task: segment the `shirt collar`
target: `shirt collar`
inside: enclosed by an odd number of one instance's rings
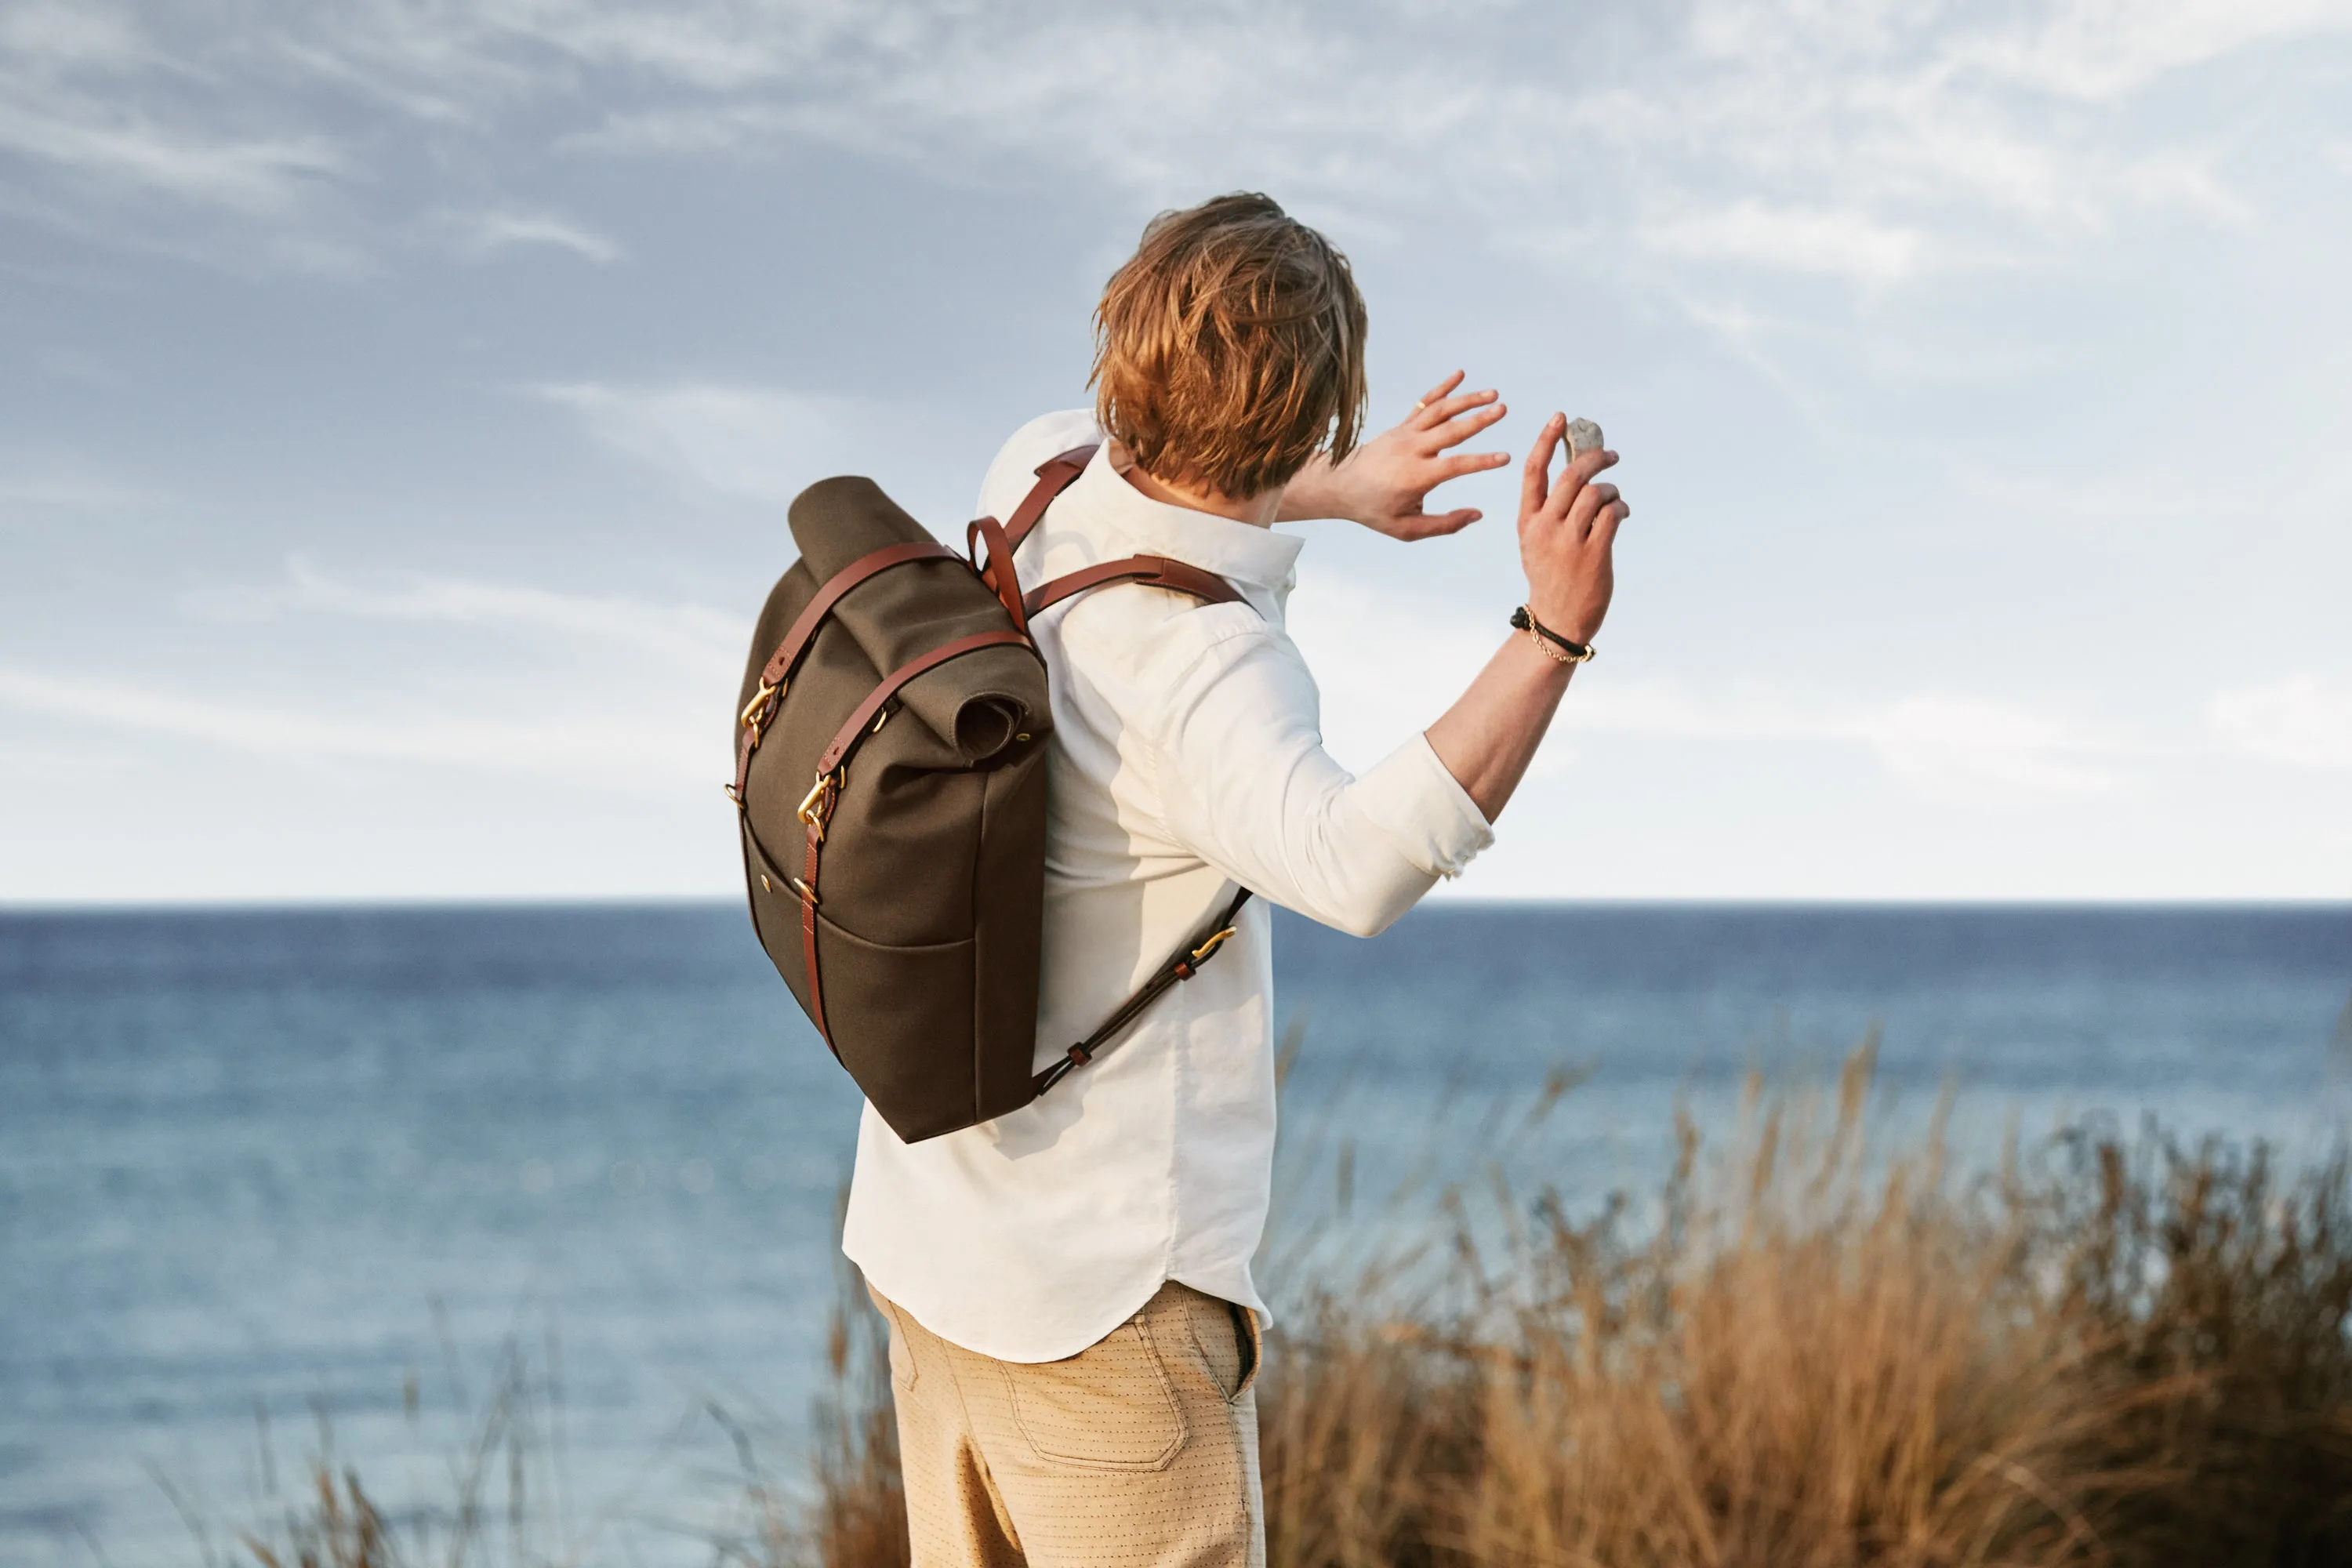
[[[1151,499],[1131,485],[1121,471],[1131,460],[1116,440],[1105,440],[1066,496],[1080,502],[1086,515],[1117,531],[1129,552],[1164,555],[1203,569],[1243,586],[1262,588],[1280,600],[1295,583],[1295,564],[1305,541],[1299,537]]]

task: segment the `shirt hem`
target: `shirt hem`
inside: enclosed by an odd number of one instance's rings
[[[904,1294],[887,1279],[878,1277],[845,1247],[844,1250],[872,1287],[931,1334],[961,1348],[999,1361],[1020,1364],[1038,1364],[1069,1359],[1094,1346],[1136,1315],[1171,1278],[1165,1270],[1153,1271],[1148,1284],[1109,1299],[1128,1303],[1098,1320],[1093,1316],[1082,1321],[1091,1326],[1032,1341],[972,1331],[970,1326],[956,1322],[954,1312],[939,1310],[940,1303],[924,1300],[920,1290]]]

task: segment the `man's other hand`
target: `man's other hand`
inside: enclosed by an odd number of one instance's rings
[[[1556,414],[1543,426],[1526,461],[1518,530],[1523,563],[1529,586],[1528,609],[1538,620],[1572,641],[1591,644],[1607,612],[1613,592],[1613,541],[1630,509],[1615,485],[1596,480],[1597,474],[1618,462],[1617,453],[1600,447],[1571,458],[1556,478],[1549,468],[1566,434],[1567,416]]]
[[[1406,542],[1454,533],[1481,518],[1481,510],[1467,507],[1433,515],[1424,509],[1429,492],[1446,480],[1498,468],[1511,460],[1508,452],[1458,454],[1454,449],[1503,418],[1507,410],[1494,389],[1457,394],[1465,374],[1457,370],[1432,389],[1403,421],[1360,445],[1337,467],[1319,455],[1286,486],[1277,517],[1285,521],[1335,516],[1355,521],[1390,537]]]

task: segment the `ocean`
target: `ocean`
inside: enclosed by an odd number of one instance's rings
[[[824,1363],[836,1208],[858,1102],[753,943],[737,905],[0,914],[0,1563],[191,1564],[234,1556],[236,1531],[271,1510],[321,1452],[354,1466],[389,1510],[449,1491],[448,1466],[492,1411],[503,1357],[529,1368],[566,1536],[584,1561],[706,1563],[740,1489],[726,1410],[763,1463],[789,1480]],[[1297,1041],[1266,1283],[1276,1302],[1316,1283],[1293,1237],[1380,1238],[1451,1183],[1557,1187],[1572,1205],[1654,1182],[1669,1155],[1677,1105],[1719,1136],[1754,1069],[1781,1082],[1827,1077],[1859,1042],[1874,1037],[1882,1123],[1918,1128],[1948,1087],[1954,1141],[1969,1156],[2085,1116],[2274,1140],[2297,1158],[2333,1148],[2352,1110],[2352,908],[1430,906],[1366,942],[1280,916],[1277,1010]],[[1560,1068],[1579,1081],[1537,1125],[1524,1114]]]

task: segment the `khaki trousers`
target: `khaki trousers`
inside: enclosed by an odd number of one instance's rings
[[[944,1342],[876,1292],[890,1325],[890,1360],[914,1568],[1264,1568],[1265,1546],[1254,1386],[1261,1346],[1249,1311],[1171,1281],[1107,1338],[1067,1360],[1035,1364],[1002,1362]]]

